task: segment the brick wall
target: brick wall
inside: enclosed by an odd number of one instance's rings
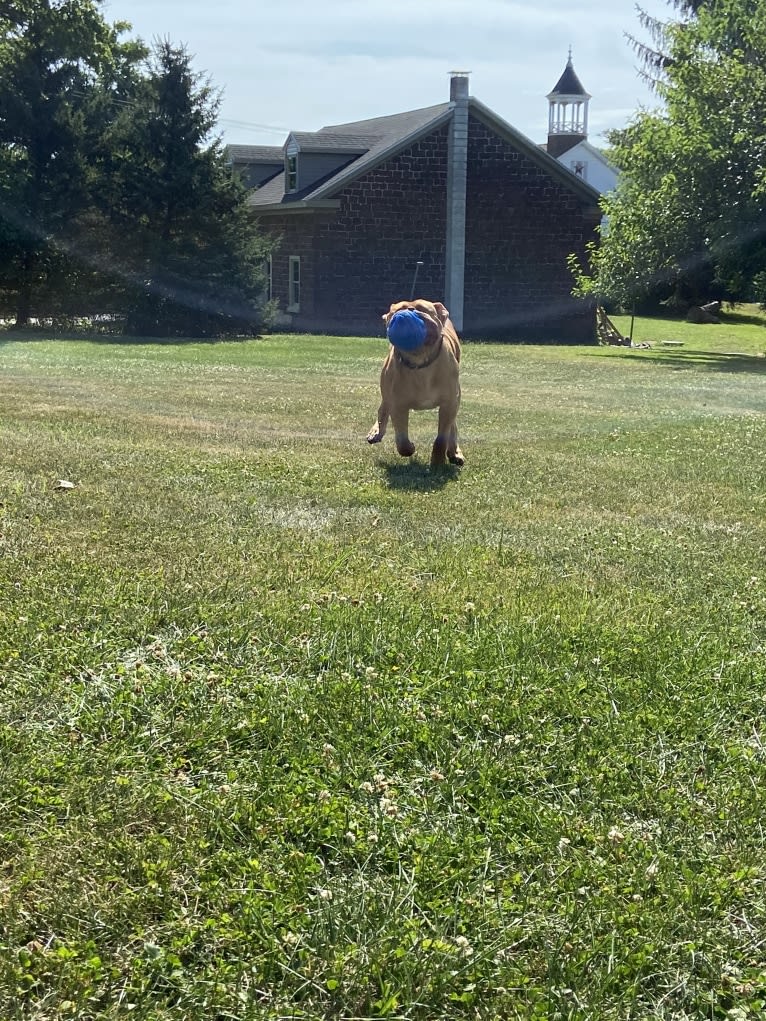
[[[593,341],[595,328],[593,309],[569,295],[573,284],[566,260],[570,251],[583,255],[585,242],[592,239],[601,213],[515,148],[490,130],[474,115],[469,122],[464,333],[510,340],[552,340]]]
[[[442,297],[444,286],[447,128],[441,129],[352,183],[338,196],[341,204],[336,217],[320,226],[317,238],[319,257],[317,281],[321,315],[326,320],[339,321],[346,332],[383,333],[381,317],[392,302],[409,298],[418,259],[424,263],[418,270],[416,289],[419,295]]]

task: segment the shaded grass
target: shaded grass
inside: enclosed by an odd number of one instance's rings
[[[675,368],[697,367],[726,372],[742,371],[749,372],[766,372],[766,338],[764,334],[766,315],[755,305],[741,305],[732,310],[724,307],[719,317],[721,322],[717,324],[691,324],[676,318],[657,319],[640,317],[635,320],[633,332],[633,344],[647,343],[652,346],[651,358],[663,360],[666,364]],[[630,335],[631,316],[614,316],[614,322],[624,335]]]
[[[338,1018],[759,1017],[766,997],[763,840],[764,592],[763,388],[759,372],[717,373],[679,353],[467,345],[461,422],[468,467],[433,475],[427,466],[433,416],[413,416],[420,453],[412,464],[362,442],[377,405],[377,376],[385,344],[370,340],[277,337],[247,345],[4,344],[0,389],[0,586],[0,793],[0,1013],[7,1018]],[[77,483],[70,493],[52,489],[58,477]]]

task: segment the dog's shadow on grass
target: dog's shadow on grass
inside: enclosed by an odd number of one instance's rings
[[[441,490],[448,484],[457,480],[460,476],[461,468],[452,464],[432,469],[429,464],[416,461],[405,461],[398,463],[387,462],[381,459],[377,462],[383,472],[388,486],[392,489],[416,492],[425,492]]]

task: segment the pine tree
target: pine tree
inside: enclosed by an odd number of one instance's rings
[[[98,0],[14,0],[0,6],[0,253],[0,298],[4,311],[15,311],[17,325],[25,325],[33,312],[61,308],[77,290],[77,273],[87,269],[87,244],[82,234],[91,205],[92,165],[90,143],[103,126],[96,122],[104,113],[94,101],[95,94],[112,89],[122,69],[140,55],[135,44],[121,44],[118,37],[125,25],[109,26],[98,11]]]
[[[268,249],[245,205],[245,190],[231,169],[220,141],[213,135],[220,99],[207,79],[193,71],[187,50],[165,41],[155,45],[151,65],[131,107],[126,107],[111,132],[102,167],[102,205],[111,220],[114,237],[114,251],[128,298],[126,332],[138,335],[212,336],[257,330],[262,313],[264,285],[263,262]]]

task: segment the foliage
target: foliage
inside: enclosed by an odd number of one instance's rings
[[[244,188],[231,170],[219,140],[210,138],[216,123],[219,99],[209,83],[193,71],[187,51],[166,41],[155,45],[151,67],[137,89],[134,103],[115,121],[101,165],[102,203],[111,224],[117,261],[127,294],[127,333],[139,335],[179,335],[202,336],[254,331],[259,321],[264,289],[263,261],[267,250],[246,207]]]
[[[87,246],[87,223],[92,201],[92,163],[89,145],[102,128],[96,93],[116,89],[126,70],[142,53],[137,43],[121,43],[118,37],[124,26],[109,26],[99,14],[95,0],[22,0],[4,4],[0,12],[0,241],[4,256],[0,263],[0,285],[6,307],[14,308],[19,325],[26,323],[32,311],[66,311],[88,273],[87,260],[81,257]]]
[[[602,202],[609,222],[599,247],[591,246],[591,266],[579,271],[579,293],[596,293],[623,305],[671,298],[680,305],[718,298],[730,300],[758,300],[756,284],[766,267],[766,225],[765,200],[766,133],[762,113],[766,99],[766,8],[753,0],[727,0],[696,5],[696,13],[687,5],[687,20],[662,25],[661,77],[655,83],[665,109],[640,113],[627,128],[610,136],[613,160],[623,169],[617,191]]]
[[[143,43],[120,39],[129,25],[109,25],[99,13],[98,0],[19,0],[0,7],[0,261],[0,310],[24,325],[31,316],[127,312],[129,327],[142,334],[214,334],[255,330],[262,316],[264,244],[246,210],[243,187],[228,167],[220,141],[211,138],[219,106],[213,88],[193,72],[188,54],[167,42],[157,44],[150,65]]]
[[[414,414],[415,463],[364,443],[386,340],[277,337],[258,343],[3,342],[0,384],[0,592],[3,600],[0,633],[0,1014],[4,1021],[383,1018],[545,1021],[553,1019],[763,1018],[766,998],[766,894],[764,713],[766,620],[763,374],[763,327],[688,327],[699,347],[664,352],[470,344],[463,353],[465,470],[430,473],[426,463],[436,413]],[[673,323],[639,321],[648,336],[675,336]],[[77,485],[56,492],[60,476]]]

